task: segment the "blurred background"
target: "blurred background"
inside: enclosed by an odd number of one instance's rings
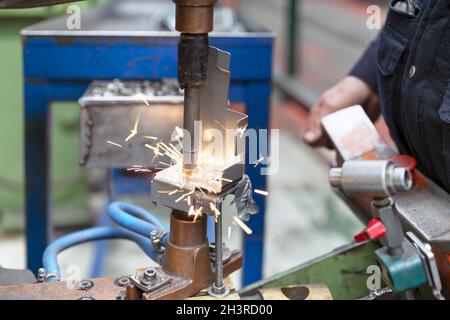
[[[269,186],[268,209],[266,221],[264,275],[266,277],[290,268],[351,241],[354,233],[363,226],[352,213],[331,191],[327,179],[329,164],[334,155],[331,151],[310,148],[301,141],[308,110],[321,93],[346,75],[378,31],[367,29],[368,6],[379,5],[384,19],[386,1],[344,0],[228,0],[221,3],[233,9],[237,17],[259,24],[276,33],[274,56],[274,87],[271,108],[271,128],[280,129],[280,172],[268,178]],[[53,7],[10,11],[0,10],[0,157],[0,226],[0,266],[11,268],[25,268],[24,224],[23,121],[21,47],[20,29],[47,18],[65,13],[66,4]],[[62,107],[52,106],[52,149],[54,221],[58,235],[94,224],[99,216],[104,200],[95,187],[95,174],[86,174],[79,166],[79,107],[75,104]],[[134,246],[114,240],[103,271],[104,275],[116,275],[148,263],[147,258]],[[62,267],[78,263],[85,275],[89,275],[91,257],[96,254],[91,245],[83,245],[63,253],[60,257]],[[108,2],[91,0],[79,3],[83,10]],[[240,233],[234,229],[230,247],[240,247]],[[149,207],[148,198],[131,200]],[[380,121],[379,128],[385,128]]]

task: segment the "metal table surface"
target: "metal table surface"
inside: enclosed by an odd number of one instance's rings
[[[147,80],[177,77],[177,32],[161,31],[157,17],[169,8],[160,2],[141,3],[139,8],[127,5],[128,0],[82,12],[81,30],[67,30],[65,17],[47,20],[22,30],[24,75],[25,143],[27,262],[29,268],[35,272],[41,267],[42,253],[52,237],[51,201],[52,187],[50,180],[51,175],[50,110],[51,103],[57,101],[78,101],[91,81],[104,79]],[[264,129],[269,128],[269,111],[271,88],[273,33],[256,29],[247,32],[211,34],[210,44],[232,54],[231,69],[230,101],[245,104],[249,118],[249,128]],[[260,279],[262,275],[265,203],[262,196],[255,199],[262,211],[249,222],[254,234],[244,237],[244,248],[243,283],[248,284]],[[259,174],[259,169],[247,164],[247,171],[255,188],[266,189],[266,177]]]

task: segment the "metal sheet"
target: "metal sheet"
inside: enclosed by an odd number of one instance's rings
[[[182,126],[182,93],[172,92],[165,96],[163,91],[158,95],[139,93],[132,89],[128,96],[118,92],[110,92],[105,90],[113,83],[105,81],[94,81],[90,86],[85,94],[79,101],[81,106],[80,163],[86,167],[111,168],[126,168],[135,165],[140,165],[151,168],[161,166],[158,161],[170,161],[165,158],[154,159],[152,150],[144,146],[147,144],[154,145],[155,141],[147,137],[156,137],[167,142],[171,141],[171,136],[176,126]],[[145,82],[128,81],[124,82],[119,82],[128,88],[141,88]],[[128,141],[125,141],[137,122],[137,135]],[[107,140],[116,143],[123,147],[108,143]]]
[[[230,79],[230,54],[210,46],[209,51],[207,80],[200,94],[200,119],[202,127],[198,129],[201,142],[202,151],[199,155],[198,164],[202,169],[194,172],[190,175],[183,174],[181,162],[176,164],[156,174],[153,181],[151,197],[153,201],[181,211],[187,212],[190,206],[182,201],[174,202],[179,195],[162,194],[175,188],[183,189],[187,192],[194,190],[194,186],[219,194],[230,184],[241,180],[244,172],[245,148],[245,136],[240,136],[236,130],[247,126],[248,117],[241,113],[228,109],[228,94]],[[208,152],[208,142],[206,138],[209,129],[220,133],[222,138],[219,142],[219,148],[213,148],[212,152]],[[227,130],[232,130],[233,137],[229,137]],[[220,178],[225,178],[230,181],[221,181]],[[194,200],[194,208],[199,208]],[[213,147],[218,146],[213,143]]]

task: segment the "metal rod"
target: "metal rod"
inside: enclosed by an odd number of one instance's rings
[[[223,274],[222,251],[223,240],[222,229],[222,214],[217,216],[217,220],[215,224],[215,287],[220,290],[223,286]],[[222,212],[221,204],[218,209]]]
[[[198,153],[198,144],[196,140],[197,136],[195,130],[195,123],[200,120],[200,108],[199,104],[200,98],[200,88],[194,87],[186,87],[185,90],[184,115],[183,116],[183,126],[185,130],[185,134],[189,132],[190,137],[183,137],[183,168],[188,171],[192,171],[196,168]]]
[[[294,76],[297,74],[298,60],[298,51],[297,53],[298,45],[298,0],[290,0],[287,9],[287,16],[288,14],[287,25],[288,37],[289,41],[287,42],[288,64],[288,68],[287,72],[290,76]]]
[[[219,214],[215,223],[215,281],[208,290],[208,292],[211,296],[222,297],[227,296],[230,292],[228,288],[224,285],[223,276],[223,246],[222,223],[222,214]],[[220,203],[217,207],[220,212],[222,212],[222,206]]]

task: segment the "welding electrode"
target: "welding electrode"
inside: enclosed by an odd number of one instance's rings
[[[195,122],[200,120],[200,93],[206,79],[208,56],[208,51],[209,45],[208,34],[195,35],[187,34],[181,34],[178,47],[178,57],[179,61],[178,68],[178,77],[181,89],[184,89],[184,109],[183,126],[185,130],[185,135],[189,133],[188,137],[185,136],[183,140],[183,164],[184,169],[189,171],[194,170],[197,162],[199,138],[200,133],[195,131]]]
[[[207,74],[209,43],[208,33],[213,30],[214,5],[218,0],[172,0],[176,5],[176,30],[181,32],[178,47],[178,78],[181,88],[184,89],[184,113],[183,126],[185,130],[185,134],[189,133],[190,137],[183,137],[183,166],[186,171],[191,171],[195,169],[198,156],[199,138],[195,134],[195,122],[200,120],[200,97],[201,89],[204,85]]]

